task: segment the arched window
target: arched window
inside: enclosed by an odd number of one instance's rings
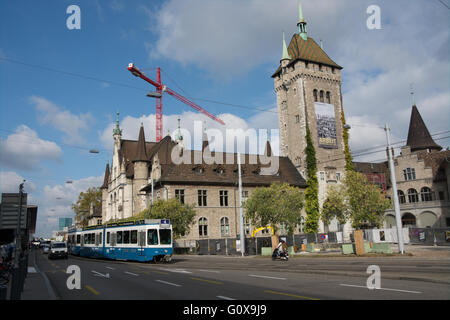
[[[405,226],[409,225],[414,226],[416,225],[416,219],[414,215],[410,213],[405,213],[402,217],[402,225]]]
[[[208,223],[207,219],[205,217],[201,217],[198,222],[199,228],[199,236],[206,236],[208,235],[207,231]]]
[[[220,223],[221,233],[222,236],[228,236],[229,234],[229,221],[228,217],[224,217],[220,219]]]
[[[320,92],[320,102],[324,102],[324,92],[322,89]]]
[[[423,187],[421,190],[421,200],[424,201],[431,201],[433,200],[432,193],[431,189],[427,187]]]
[[[399,203],[402,204],[406,203],[406,198],[404,192],[401,190],[399,190],[397,191],[398,195]]]
[[[414,189],[412,188],[408,190],[408,199],[410,203],[418,202],[419,200],[417,191]]]
[[[326,94],[326,103],[330,104],[331,102],[331,95],[329,91],[327,91]]]
[[[318,102],[318,90],[316,89],[313,90],[314,101],[317,102]]]

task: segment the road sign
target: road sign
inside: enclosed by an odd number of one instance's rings
[[[19,193],[3,193],[0,211],[0,229],[17,229],[19,208]],[[27,212],[27,194],[23,192],[22,199],[22,207],[20,221],[20,227],[24,230],[27,226],[27,219],[28,221]]]
[[[320,238],[323,240],[327,239],[327,235],[326,234],[322,234],[321,233]]]

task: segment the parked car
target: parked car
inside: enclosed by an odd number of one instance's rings
[[[55,242],[57,241],[50,243],[50,249],[48,253],[48,257],[49,259],[56,258],[63,258],[67,259],[68,258],[68,254],[67,245],[65,242]]]

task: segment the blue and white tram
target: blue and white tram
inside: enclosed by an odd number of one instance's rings
[[[137,221],[115,223],[69,230],[68,235],[68,245],[70,254],[77,255],[84,257],[115,259],[115,260],[154,261],[163,260],[170,261],[173,252],[172,239],[172,226],[168,219],[156,220],[158,219],[146,219]]]

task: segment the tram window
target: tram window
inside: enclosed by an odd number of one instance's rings
[[[89,235],[88,234],[84,234],[84,244],[88,244],[89,243],[88,238]]]
[[[149,229],[148,232],[148,245],[158,245],[158,241],[157,230],[155,229]]]
[[[99,243],[101,246],[102,242],[102,232],[100,232],[99,237]]]
[[[169,229],[161,229],[159,230],[160,240],[160,244],[171,244],[171,230]]]
[[[130,231],[123,231],[123,243],[125,244],[129,244],[130,242]]]
[[[137,230],[132,230],[131,233],[131,239],[130,243],[135,244],[137,243]]]
[[[122,244],[122,231],[118,231],[117,234],[117,244]]]
[[[80,242],[81,235],[76,235],[76,243],[79,244]]]
[[[106,241],[108,245],[110,242],[110,232],[107,232],[107,240]]]

